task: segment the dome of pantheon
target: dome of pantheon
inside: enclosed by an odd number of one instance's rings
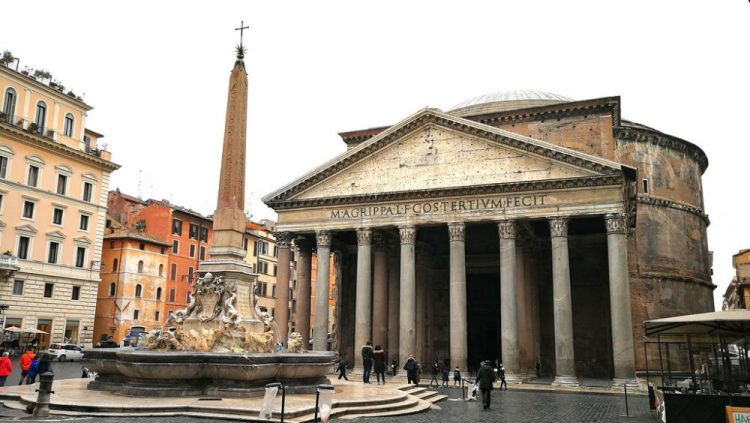
[[[458,116],[467,116],[476,115],[520,109],[574,101],[573,99],[557,94],[542,91],[528,90],[510,90],[506,91],[499,91],[485,94],[474,97],[460,103],[451,108],[448,113]]]

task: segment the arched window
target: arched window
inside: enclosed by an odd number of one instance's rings
[[[156,300],[160,300],[162,295],[162,289],[160,286],[156,291]]]
[[[64,121],[64,135],[71,137],[73,136],[74,124],[74,118],[72,114],[68,112],[65,116]]]
[[[158,276],[163,276],[163,272],[164,266],[165,265],[161,264],[159,266]]]
[[[113,281],[110,285],[109,290],[109,295],[110,297],[114,297],[116,292],[116,285]]]
[[[4,100],[3,112],[6,116],[5,121],[9,123],[13,123],[13,116],[15,113],[16,97],[16,91],[12,88],[8,88],[5,93]]]
[[[118,260],[116,257],[113,262],[113,272],[116,272],[118,269]]]
[[[46,105],[43,101],[39,101],[37,105],[35,119],[34,123],[37,125],[39,133],[43,133],[46,121],[46,117],[47,109]]]
[[[142,285],[138,284],[137,284],[135,288],[135,297],[136,297],[140,298],[142,295]]]
[[[144,269],[144,264],[143,260],[139,260],[138,265],[138,273],[143,273]]]

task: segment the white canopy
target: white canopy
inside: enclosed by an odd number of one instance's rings
[[[727,336],[745,336],[750,335],[750,311],[743,309],[720,311],[687,315],[644,321],[645,336],[662,335],[704,335]]]
[[[47,334],[47,332],[34,328],[26,328],[10,327],[6,327],[4,330],[5,332],[18,333],[44,334]]]

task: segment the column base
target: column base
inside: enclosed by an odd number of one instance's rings
[[[626,388],[639,390],[641,388],[640,384],[636,378],[613,378],[610,384],[610,388],[623,388],[623,384],[628,387]]]
[[[555,377],[552,383],[552,386],[571,387],[579,387],[580,383],[576,376],[556,376]]]
[[[506,370],[505,380],[506,378],[506,383],[511,384],[519,384],[523,383],[526,379],[525,374],[523,373],[515,373],[507,372]],[[498,379],[498,384],[499,382],[499,377]]]

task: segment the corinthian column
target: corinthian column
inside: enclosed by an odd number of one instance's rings
[[[399,227],[401,246],[400,269],[400,323],[399,348],[400,364],[404,364],[410,354],[416,354],[416,293],[415,270],[415,246],[416,230],[414,226]]]
[[[379,345],[387,352],[388,346],[388,277],[387,260],[385,238],[382,232],[373,232],[374,256],[373,292],[372,335],[373,345]]]
[[[330,270],[329,261],[331,241],[331,233],[328,231],[318,231],[316,235],[317,249],[316,295],[315,302],[315,323],[313,329],[313,350],[320,351],[324,351],[328,350],[328,341],[329,301],[329,274]]]
[[[296,260],[297,262],[296,270],[297,274],[297,289],[298,293],[297,302],[297,331],[301,334],[303,342],[303,347],[305,350],[309,349],[310,329],[311,286],[311,246],[310,241],[304,238],[300,238],[295,241],[298,251]]]
[[[551,218],[549,221],[551,233],[552,255],[554,327],[555,332],[556,374],[553,384],[575,386],[579,384],[575,374],[574,344],[569,260],[568,243],[568,220],[566,216],[561,218]]]
[[[516,267],[516,222],[512,220],[498,221],[498,229],[500,241],[501,314],[501,349],[502,363],[506,370],[506,377],[511,380],[518,379],[519,371],[518,317]]]
[[[292,233],[288,232],[275,232],[276,245],[278,249],[278,264],[276,280],[275,314],[274,319],[277,323],[278,337],[279,341],[286,345],[287,341],[289,324],[289,291],[290,269],[290,252],[292,237]]]
[[[611,327],[614,370],[614,376],[613,385],[632,384],[637,384],[635,377],[634,349],[628,272],[626,242],[626,225],[624,216],[620,214],[608,214],[605,218],[607,233]]]
[[[466,293],[465,241],[465,227],[463,223],[451,223],[448,225],[450,245],[449,315],[450,319],[450,362],[462,370],[467,371],[467,359],[468,355]]]
[[[387,331],[388,343],[388,362],[395,358],[399,360],[400,303],[399,299],[400,295],[399,280],[399,260],[395,250],[398,245],[392,245],[389,241],[389,249],[387,269],[388,269],[388,327]]]
[[[357,259],[356,290],[355,315],[355,351],[363,346],[367,341],[371,339],[372,313],[372,285],[371,272],[372,254],[371,250],[372,238],[372,233],[370,229],[356,229],[358,246]],[[362,358],[361,354],[355,354],[355,367],[362,368]]]

